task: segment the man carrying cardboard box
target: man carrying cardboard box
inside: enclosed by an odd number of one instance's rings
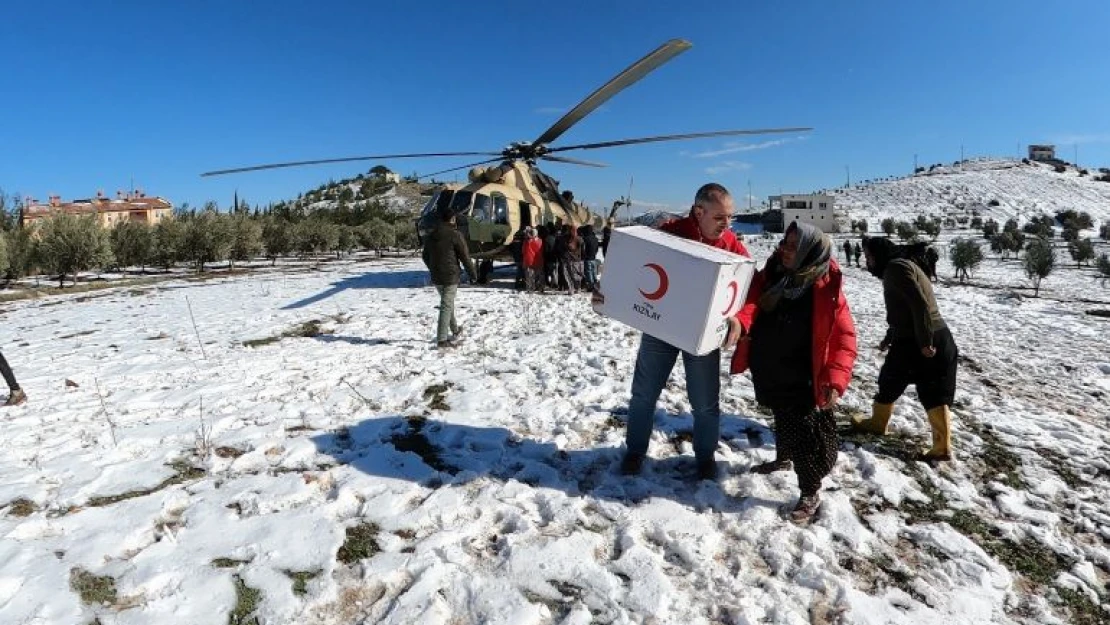
[[[719,440],[720,422],[719,392],[720,388],[720,348],[700,356],[684,351],[644,332],[639,348],[631,390],[626,436],[626,452],[621,464],[621,471],[627,475],[638,474],[642,469],[652,430],[656,404],[681,350],[686,376],[688,397],[691,404],[694,420],[693,442],[699,479],[716,479],[717,471],[714,455]],[[698,189],[688,217],[664,223],[659,229],[674,235],[706,244],[739,255],[750,257],[748,251],[729,228],[734,207],[733,199],[726,188],[716,183],[709,183]],[[728,317],[728,328],[724,348],[732,349],[742,332],[737,317]],[[592,298],[595,306],[604,305],[604,296],[596,289]]]

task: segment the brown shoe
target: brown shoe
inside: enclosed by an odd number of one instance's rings
[[[815,514],[820,504],[820,499],[819,494],[815,494],[809,495],[802,495],[794,509],[790,514],[790,520],[796,523],[802,523],[810,521]]]
[[[21,389],[15,389],[11,391],[7,400],[4,404],[4,407],[21,405],[27,401],[26,393]]]
[[[787,471],[792,469],[792,461],[788,460],[774,460],[756,465],[751,468],[749,472],[765,475],[780,471]]]

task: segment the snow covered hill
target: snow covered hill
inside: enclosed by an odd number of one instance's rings
[[[1097,287],[1090,270],[1060,267],[1033,300],[1017,262],[990,259],[975,277],[976,286],[937,285],[938,300],[962,354],[953,430],[957,461],[933,467],[910,459],[928,441],[928,426],[912,392],[898,403],[889,438],[846,436],[814,523],[798,527],[783,517],[799,496],[794,474],[754,475],[747,469],[774,456],[772,421],[755,403],[749,378],[723,375],[719,482],[693,481],[691,419],[680,363],[662,396],[644,474],[632,478],[617,473],[638,333],[593,313],[585,296],[519,294],[500,284],[459,290],[463,343],[445,354],[431,346],[437,299],[419,259],[331,264],[318,269],[156,284],[3,304],[0,343],[31,401],[0,413],[0,623],[45,625],[242,623],[344,625],[355,623],[454,625],[716,624],[1019,625],[1107,623],[1110,570],[1110,363],[1105,340],[1109,320],[1085,312],[1110,309],[1110,291]],[[859,268],[846,268],[845,288],[859,332],[860,358],[838,419],[869,408],[882,356],[875,348],[885,330],[881,285]],[[775,240],[752,237],[747,244],[761,262]]]
[[[854,220],[866,218],[874,231],[883,218],[912,221],[916,215],[953,217],[981,215],[985,219],[991,216],[1000,223],[1016,217],[1020,224],[1042,214],[1053,215],[1064,210],[1086,211],[1098,222],[1103,223],[1110,218],[1110,183],[1095,180],[1104,173],[1092,168],[1085,176],[1072,166],[1058,174],[1052,165],[1037,163],[1025,164],[1018,160],[985,159],[967,161],[963,165],[943,166],[908,177],[875,181],[849,188],[829,191],[836,197],[837,211]]]
[[[285,203],[294,208],[302,207],[309,212],[322,209],[333,210],[343,203],[350,207],[356,204],[378,202],[388,211],[404,214],[417,214],[427,202],[436,184],[413,182],[405,180],[398,182],[387,182],[374,176],[361,174],[354,178],[323,184]]]

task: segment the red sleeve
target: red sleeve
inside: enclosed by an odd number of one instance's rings
[[[657,226],[659,229],[670,234],[681,236],[684,238],[688,238],[684,233],[682,227],[682,219],[671,219]]]
[[[828,378],[828,384],[842,396],[850,383],[852,372],[857,355],[857,344],[855,328],[847,300],[842,289],[838,295],[838,305],[834,313],[835,317],[832,331],[830,336],[825,370]]]
[[[752,325],[758,312],[758,302],[765,285],[765,270],[761,270],[756,272],[749,287],[745,302],[736,315],[742,326],[745,334],[749,333]]]
[[[749,258],[752,258],[749,252],[743,243],[739,238],[735,238],[735,247],[731,251]]]

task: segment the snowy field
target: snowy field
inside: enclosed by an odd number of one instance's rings
[[[616,473],[638,334],[591,312],[586,296],[520,295],[500,284],[460,289],[458,309],[466,340],[445,354],[431,348],[437,298],[418,259],[331,265],[322,270],[163,283],[3,304],[1,346],[31,401],[0,413],[0,623],[57,625],[277,623],[520,624],[652,623],[657,624],[1029,624],[1110,623],[1110,485],[1110,320],[1085,312],[1110,309],[1110,290],[1099,287],[1090,269],[1057,268],[1035,300],[1018,264],[989,259],[974,276],[975,286],[937,285],[938,301],[963,353],[953,427],[957,461],[933,467],[908,458],[929,441],[926,420],[912,393],[898,402],[890,438],[845,436],[816,520],[800,527],[783,519],[798,497],[794,474],[754,475],[747,468],[774,457],[772,422],[755,404],[748,376],[732,377],[724,387],[719,483],[693,480],[690,415],[680,363],[662,397],[645,474],[629,479]],[[885,329],[880,283],[860,269],[849,268],[845,286],[860,337],[860,357],[839,420],[869,408],[882,356],[875,348]],[[760,239],[751,247],[761,265],[771,242]]]
[[[916,175],[835,190],[836,209],[849,215],[851,219],[867,218],[874,233],[883,218],[911,221],[918,215],[964,215],[973,210],[985,218],[994,218],[1000,225],[1012,217],[1023,223],[1043,214],[1053,216],[1058,212],[1068,210],[1089,213],[1094,220],[1105,223],[1110,217],[1110,183],[1095,180],[1101,173],[1092,167],[1085,176],[1071,166],[1058,174],[1051,165],[1034,163],[1026,165],[1011,159],[982,159],[968,162],[961,166],[946,166]]]

